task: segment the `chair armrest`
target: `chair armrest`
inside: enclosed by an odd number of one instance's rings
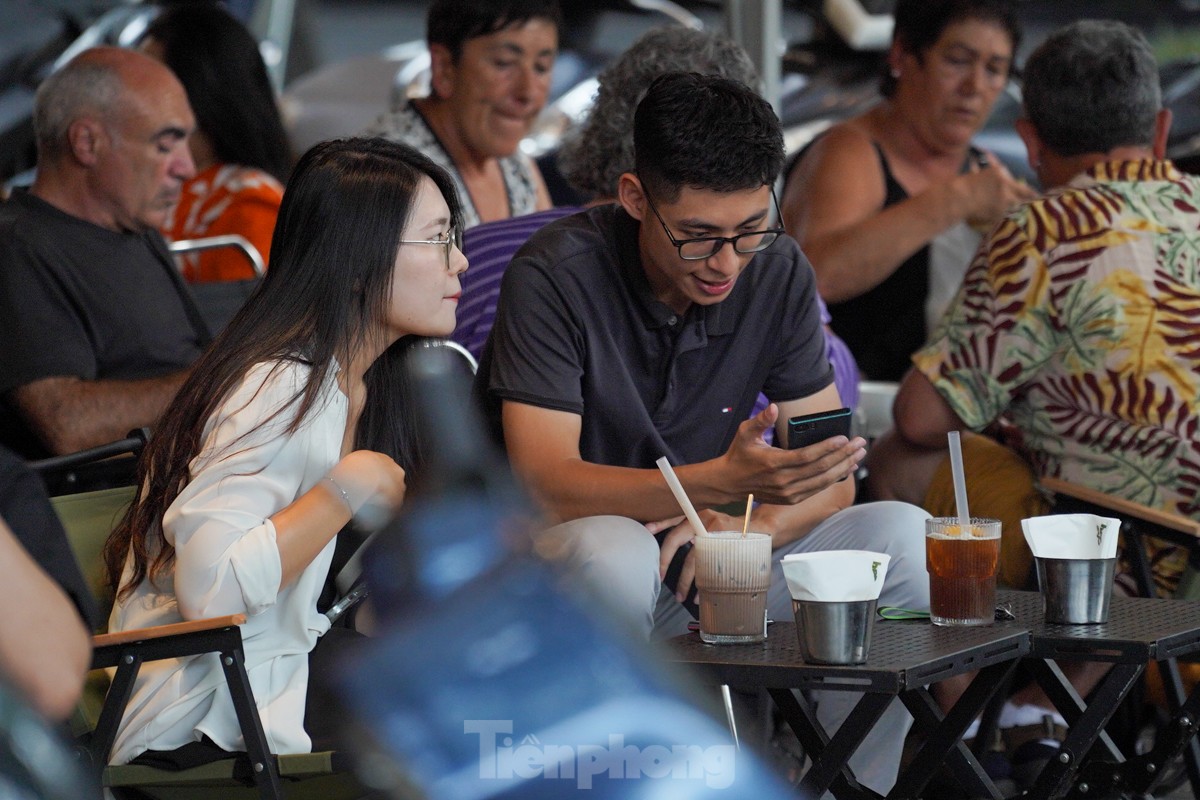
[[[177,635],[217,629],[235,625],[245,624],[247,618],[243,613],[225,616],[186,621],[178,623],[97,635],[93,637],[93,647],[97,648],[162,638]]]
[[[202,251],[216,248],[229,247],[237,248],[247,260],[256,278],[262,278],[265,274],[265,265],[258,249],[246,238],[237,234],[226,234],[200,238],[174,241],[169,244],[171,254],[179,254]]]
[[[252,690],[245,666],[240,627],[248,618],[243,614],[230,615],[99,635],[93,638],[92,669],[115,668],[100,717],[87,748],[92,764],[98,768],[108,763],[119,725],[133,692],[135,680],[144,662],[214,653],[218,653],[251,762],[261,774],[254,779],[259,785],[272,787],[270,797],[279,797],[277,768],[274,761],[268,761],[270,751],[255,704]]]
[[[137,456],[147,443],[150,435],[149,428],[141,428],[130,432],[126,438],[70,453],[27,462],[27,466],[34,471],[42,474],[56,470],[73,468],[121,455],[131,454]]]
[[[1067,496],[1108,510],[1118,515],[1137,519],[1194,537],[1200,538],[1200,522],[1181,516],[1172,514],[1131,501],[1111,496],[1099,491],[1057,478],[1044,477],[1039,480],[1043,487],[1055,494]]]
[[[92,669],[98,669],[117,666],[121,662],[128,663],[186,657],[211,652],[230,652],[241,649],[242,644],[240,626],[246,622],[245,614],[232,615],[98,635],[93,638]]]

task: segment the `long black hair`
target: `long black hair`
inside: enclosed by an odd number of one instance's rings
[[[161,47],[163,60],[183,84],[199,128],[211,141],[220,162],[259,168],[285,183],[292,163],[291,151],[277,104],[257,42],[239,21],[214,3],[185,3],[167,8],[151,22],[142,37],[141,42],[152,41]]]
[[[139,495],[105,545],[104,558],[112,588],[126,594],[148,576],[153,581],[173,564],[174,550],[161,534],[162,516],[190,480],[189,465],[200,452],[207,422],[255,364],[298,360],[312,367],[306,384],[265,423],[284,413],[295,414],[280,435],[295,433],[319,399],[323,383],[335,363],[348,364],[387,317],[397,251],[423,177],[433,181],[449,206],[452,224],[460,224],[461,211],[449,174],[409,146],[377,138],[357,138],[318,143],[300,159],[285,191],[270,254],[272,266],[260,286],[194,366],[143,452],[138,469]],[[387,453],[408,471],[418,470],[422,457],[408,401],[402,360],[409,336],[401,338],[365,374],[366,398],[354,446]],[[119,586],[124,563],[131,554],[133,571],[126,585]]]

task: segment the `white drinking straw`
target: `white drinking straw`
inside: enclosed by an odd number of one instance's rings
[[[969,532],[969,513],[960,436],[959,431],[949,431],[948,436],[948,441],[955,497],[960,526],[960,531],[963,535]]]
[[[704,533],[706,529],[690,500],[687,496],[683,488],[666,457],[665,456],[657,460],[656,464],[666,479],[669,486],[676,499],[697,535]]]

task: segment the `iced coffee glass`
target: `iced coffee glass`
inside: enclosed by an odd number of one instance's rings
[[[926,521],[927,569],[929,574],[931,619],[937,625],[985,625],[994,622],[996,581],[999,563],[1001,522],[993,519],[971,518],[965,531],[958,518],[933,518]]]
[[[766,600],[771,572],[771,538],[767,534],[727,531],[702,533],[694,538],[701,640],[708,643],[721,644],[756,642],[766,639]]]

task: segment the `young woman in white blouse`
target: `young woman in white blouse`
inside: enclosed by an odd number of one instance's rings
[[[271,267],[261,287],[200,360],[162,420],[139,465],[143,490],[108,543],[105,556],[117,597],[109,629],[123,630],[233,613],[249,615],[243,633],[247,669],[272,752],[307,752],[313,747],[305,717],[310,653],[330,624],[316,605],[329,571],[336,535],[353,518],[376,525],[399,509],[405,495],[405,469],[413,467],[411,424],[393,344],[405,336],[447,336],[453,329],[465,259],[456,245],[460,206],[446,172],[411,148],[379,139],[350,139],[319,144],[300,159],[286,189],[271,248]],[[197,745],[228,751],[245,750],[218,658],[212,654],[144,665],[113,751],[113,763]]]

